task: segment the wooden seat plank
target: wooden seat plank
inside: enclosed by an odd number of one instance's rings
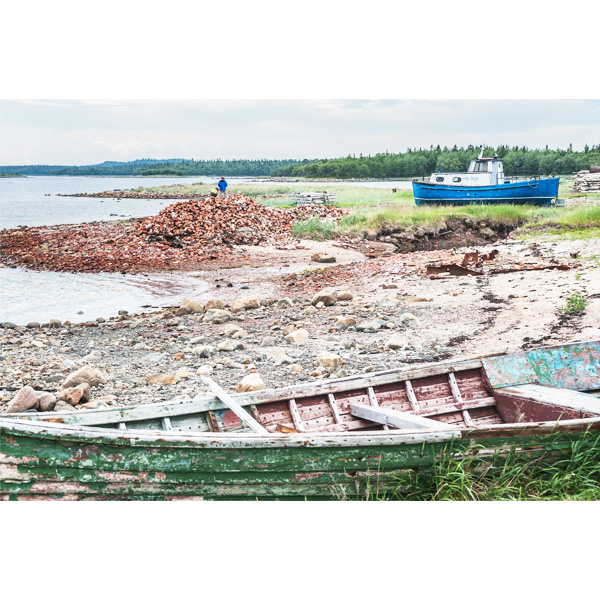
[[[407,429],[439,429],[446,428],[449,426],[434,420],[422,417],[408,413],[404,413],[390,409],[379,408],[358,404],[351,404],[350,406],[352,415],[378,423],[389,425],[396,428]]]

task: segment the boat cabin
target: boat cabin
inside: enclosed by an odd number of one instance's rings
[[[501,185],[505,183],[504,177],[503,162],[496,157],[482,157],[481,155],[476,159],[471,161],[467,173],[445,173],[443,172],[431,174],[430,183],[434,183],[453,186],[478,186]]]

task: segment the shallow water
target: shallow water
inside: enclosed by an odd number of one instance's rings
[[[121,310],[138,313],[147,306],[156,308],[179,305],[183,299],[201,294],[208,288],[207,284],[189,274],[133,275],[109,274],[72,274],[0,268],[0,321],[24,325],[32,321],[43,323],[53,319],[81,322],[114,316]],[[174,200],[62,197],[57,194],[93,193],[110,190],[127,189],[199,182],[212,183],[216,178],[206,177],[173,178],[66,177],[39,176],[22,178],[0,178],[0,229],[116,220],[121,218],[153,216]],[[383,181],[379,182],[347,182],[351,185],[369,187],[384,187],[404,189],[410,186],[410,182]],[[241,183],[257,182],[256,178],[228,178],[231,187]],[[281,182],[262,182],[277,185]]]
[[[191,274],[122,275],[113,273],[97,274],[77,274],[33,271],[24,269],[1,268],[0,273],[0,322],[11,322],[21,326],[33,321],[46,323],[51,319],[68,320],[75,323],[94,320],[99,317],[107,318],[117,315],[119,310],[126,310],[132,313],[179,305],[184,299],[200,295],[208,289],[209,285]]]

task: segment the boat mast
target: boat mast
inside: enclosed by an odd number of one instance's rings
[[[481,148],[480,151],[478,158],[478,160],[481,160],[483,156],[484,146],[484,144],[482,144],[480,148]]]

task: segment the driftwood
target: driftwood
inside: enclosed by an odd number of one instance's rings
[[[593,193],[600,192],[600,167],[591,166],[589,171],[579,171],[574,178],[573,191],[579,193]]]

